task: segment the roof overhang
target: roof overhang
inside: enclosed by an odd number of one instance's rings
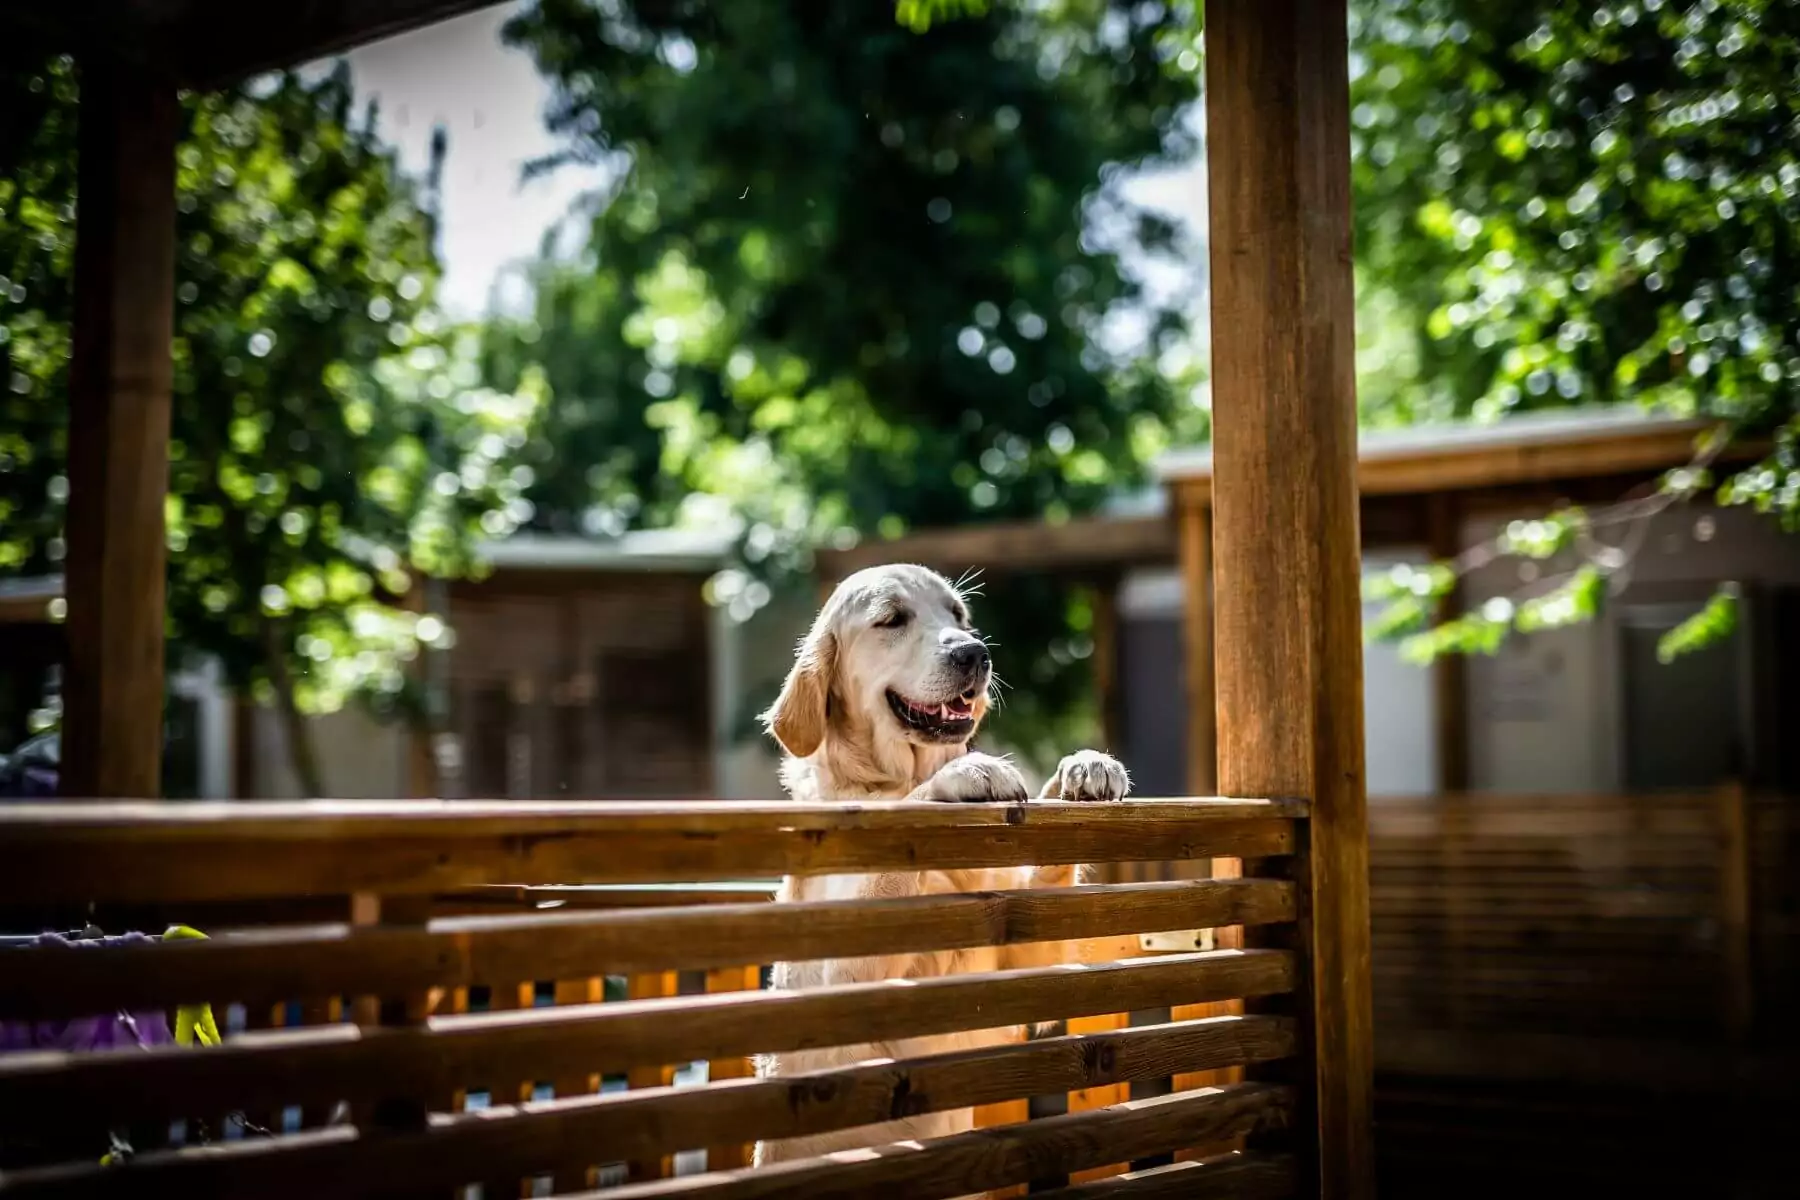
[[[203,90],[226,86],[264,72],[297,66],[492,5],[500,0],[291,0],[267,6],[245,4],[232,0],[10,0],[0,5],[0,23],[36,28],[54,49],[80,55],[93,54],[128,63],[183,87]]]

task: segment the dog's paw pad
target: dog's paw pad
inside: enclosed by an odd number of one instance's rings
[[[1130,791],[1129,776],[1124,766],[1111,756],[1092,750],[1083,750],[1063,758],[1057,769],[1058,790],[1062,799],[1077,802],[1105,802],[1122,800]]]

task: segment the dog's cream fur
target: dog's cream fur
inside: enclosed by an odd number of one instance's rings
[[[969,750],[968,741],[987,709],[991,675],[984,652],[974,677],[966,666],[975,640],[964,598],[945,578],[920,566],[891,565],[858,572],[835,589],[802,645],[782,691],[764,719],[786,752],[781,778],[791,797],[805,801],[919,800],[953,802],[1027,800],[1027,783],[1011,762]],[[1072,945],[1037,944],[775,965],[774,987],[784,989],[944,975],[1070,961]],[[1057,866],[785,878],[778,900],[841,900],[1074,884],[1081,868]],[[1017,1026],[766,1056],[758,1062],[759,1075],[786,1076],[877,1059],[902,1059],[1021,1040],[1028,1032]],[[916,1115],[878,1125],[757,1145],[757,1165],[897,1141],[941,1136],[972,1128],[972,1109]],[[1040,797],[1101,801],[1122,799],[1129,787],[1125,771],[1114,759],[1093,750],[1065,757]],[[939,742],[906,726],[889,707],[888,692],[930,704],[972,691],[973,725],[954,742]]]

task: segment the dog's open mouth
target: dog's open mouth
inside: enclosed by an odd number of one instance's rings
[[[929,704],[910,700],[890,689],[886,695],[891,708],[903,726],[912,731],[933,739],[950,741],[964,738],[973,730],[975,693],[972,691],[949,700]]]

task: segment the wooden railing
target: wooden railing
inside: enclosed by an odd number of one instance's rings
[[[1743,1041],[1755,1014],[1752,809],[1742,789],[1690,794],[1466,795],[1376,800],[1370,806],[1371,888],[1374,935],[1374,991],[1382,1039],[1395,1046],[1414,1031],[1460,1032],[1474,1035],[1559,1034],[1573,1038]]]
[[[1778,927],[1793,869],[1792,802],[1728,788],[1687,794],[1453,795],[1372,800],[1369,805],[1378,1136],[1382,1196],[1507,1195],[1755,1195],[1766,1181],[1784,1177],[1784,1133],[1793,1127],[1796,1058],[1785,1015],[1793,1009],[1794,939]],[[1710,1146],[1704,1164],[1667,1151],[1671,1145]]]
[[[214,933],[212,940],[95,951],[9,950],[0,961],[0,1020],[41,1019],[199,1002],[324,1023],[246,1032],[217,1047],[0,1056],[0,1140],[68,1145],[72,1131],[141,1130],[228,1114],[309,1114],[296,1133],[142,1152],[123,1166],[54,1161],[0,1175],[4,1197],[175,1196],[315,1197],[444,1196],[473,1183],[488,1197],[519,1194],[520,1180],[546,1177],[559,1195],[628,1176],[610,1195],[953,1197],[1073,1176],[1064,1197],[1088,1196],[1083,1178],[1161,1157],[1172,1163],[1107,1181],[1105,1195],[1275,1196],[1307,1191],[1317,1141],[1282,1132],[1312,1109],[1303,984],[1318,948],[1306,941],[1305,897],[1289,868],[1305,841],[1305,805],[1285,801],[1177,800],[1107,805],[490,804],[57,804],[0,808],[0,905],[100,905],[182,921],[193,908],[338,900],[345,921]],[[793,874],[1215,858],[1245,858],[1248,877],[820,903],[768,904],[752,878]],[[761,963],[1071,941],[1083,962],[957,976],[776,992],[758,990]],[[747,1078],[750,1055],[1059,1020],[1068,1032],[1015,1044],[768,1079]],[[748,1143],[872,1124],[895,1115],[973,1107],[999,1126],[863,1154],[745,1170]],[[1121,937],[1247,925],[1258,948],[1118,956]],[[1060,1094],[1064,1115],[1025,1121],[1025,1101]],[[674,1179],[676,1154],[706,1150],[708,1172]],[[1127,1101],[1132,1083],[1168,1080],[1180,1091]],[[674,1065],[710,1063],[706,1083],[676,1085]],[[1246,1001],[1228,1015],[1184,1019],[1196,1006]],[[606,999],[606,978],[625,977],[628,999]],[[1162,1011],[1171,1019],[1132,1028],[1128,1014]],[[531,1007],[546,982],[558,1004]],[[478,915],[484,904],[535,911]],[[349,1121],[317,1129],[335,1108]]]

